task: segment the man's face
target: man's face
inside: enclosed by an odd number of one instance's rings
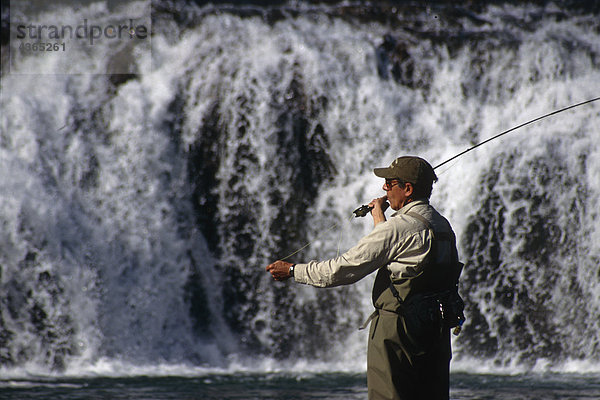
[[[397,179],[387,179],[383,186],[383,190],[387,191],[387,199],[390,205],[393,210],[398,210],[411,201],[410,197],[413,191],[413,187],[411,183],[405,183]]]

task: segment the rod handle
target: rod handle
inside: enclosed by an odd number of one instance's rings
[[[373,207],[367,205],[363,205],[353,211],[355,217],[363,217],[367,215],[373,208]]]

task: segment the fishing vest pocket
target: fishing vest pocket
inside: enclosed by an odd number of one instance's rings
[[[414,355],[421,355],[430,350],[432,346],[436,344],[444,331],[454,328],[453,334],[458,335],[461,327],[465,320],[464,313],[464,302],[456,289],[452,289],[429,294],[415,294],[402,303],[400,318],[398,319],[399,329],[406,337],[408,344],[407,349]]]
[[[455,335],[459,334],[462,326],[466,319],[464,315],[464,302],[457,289],[452,289],[439,293],[437,296],[437,301],[439,305],[440,315],[443,325],[447,328],[456,328],[452,331]]]

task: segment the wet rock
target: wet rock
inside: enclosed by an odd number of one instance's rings
[[[389,33],[384,35],[382,43],[376,48],[377,72],[381,79],[387,80],[391,78],[402,85],[414,89],[420,88],[427,89],[430,85],[432,71],[424,63],[417,64],[414,57],[411,56],[408,43],[399,39]]]

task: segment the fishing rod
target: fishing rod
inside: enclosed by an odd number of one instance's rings
[[[600,96],[595,98],[591,99],[575,104],[556,110],[533,119],[509,129],[474,145],[433,167],[434,170],[474,150],[479,147],[518,129],[554,115],[600,100]],[[350,219],[357,217],[364,217],[371,211],[373,207],[366,205],[362,205],[354,210]],[[291,254],[281,259],[284,260],[296,254],[307,247],[314,242],[313,240]],[[322,234],[324,234],[337,227],[340,223],[335,223]],[[339,244],[338,246],[338,254],[339,252]]]
[[[600,96],[592,99],[563,108],[546,114],[514,127],[498,134],[475,145],[470,147],[454,156],[439,164],[433,167],[434,170],[477,148],[489,142],[507,134],[520,128],[549,117],[574,108],[596,101],[600,100]]]
[[[487,143],[516,130],[523,127],[549,117],[566,111],[578,107],[600,100],[600,96],[592,99],[588,100],[562,108],[533,119],[509,129],[468,148],[452,157],[433,167],[434,170],[446,164]],[[371,210],[373,208],[367,205],[363,205],[354,210],[353,212],[356,217],[365,217]]]

